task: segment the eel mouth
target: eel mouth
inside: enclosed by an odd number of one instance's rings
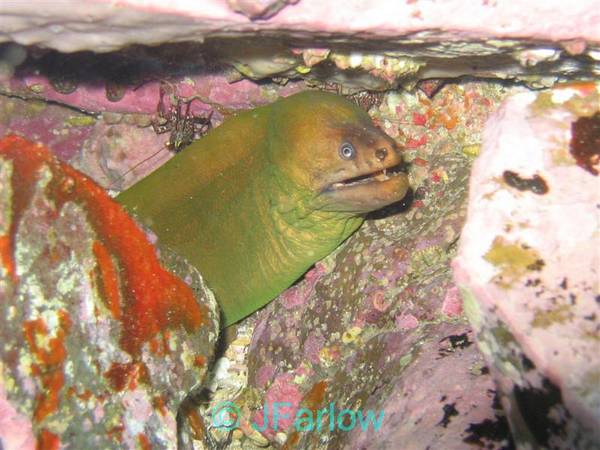
[[[406,175],[405,163],[401,162],[400,163],[388,168],[384,168],[375,172],[358,176],[332,183],[325,189],[328,191],[346,189],[372,183],[379,183],[387,181],[402,174]]]
[[[322,209],[331,211],[346,212],[353,214],[362,214],[381,208],[402,199],[409,188],[409,182],[404,163],[401,162],[393,166],[385,168],[366,174],[331,183],[321,192],[321,198],[325,203]]]

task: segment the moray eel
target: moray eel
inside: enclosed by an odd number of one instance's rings
[[[162,243],[187,258],[202,274],[221,307],[225,326],[235,323],[263,306],[296,281],[316,262],[329,254],[362,224],[365,214],[402,199],[408,188],[407,175],[398,170],[402,160],[400,150],[392,139],[374,126],[368,114],[341,96],[322,92],[303,92],[230,118],[199,140],[191,144],[157,170],[119,195],[116,199],[130,212],[157,234]]]

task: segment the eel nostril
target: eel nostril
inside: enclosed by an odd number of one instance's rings
[[[382,161],[387,157],[388,151],[388,150],[384,148],[380,148],[376,150],[375,153],[376,158]]]

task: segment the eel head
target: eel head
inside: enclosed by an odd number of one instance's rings
[[[295,183],[310,193],[314,209],[360,215],[376,210],[403,199],[409,187],[407,175],[403,170],[401,150],[394,140],[375,126],[367,113],[345,98],[325,93],[310,92],[293,96],[281,102],[281,107],[293,102],[290,108],[279,108],[277,118],[280,147],[284,148],[277,163]]]

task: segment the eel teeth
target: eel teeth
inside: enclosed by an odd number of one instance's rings
[[[333,183],[331,188],[337,188],[346,187],[363,184],[369,183],[375,181],[380,181],[378,182],[389,180],[390,178],[399,174],[401,170],[399,165],[388,168],[385,168],[376,172],[349,179],[342,181]],[[388,169],[390,172],[388,175]]]
[[[384,170],[374,176],[374,179],[378,181],[384,181],[389,179],[389,177],[387,175],[387,169],[382,169]]]

